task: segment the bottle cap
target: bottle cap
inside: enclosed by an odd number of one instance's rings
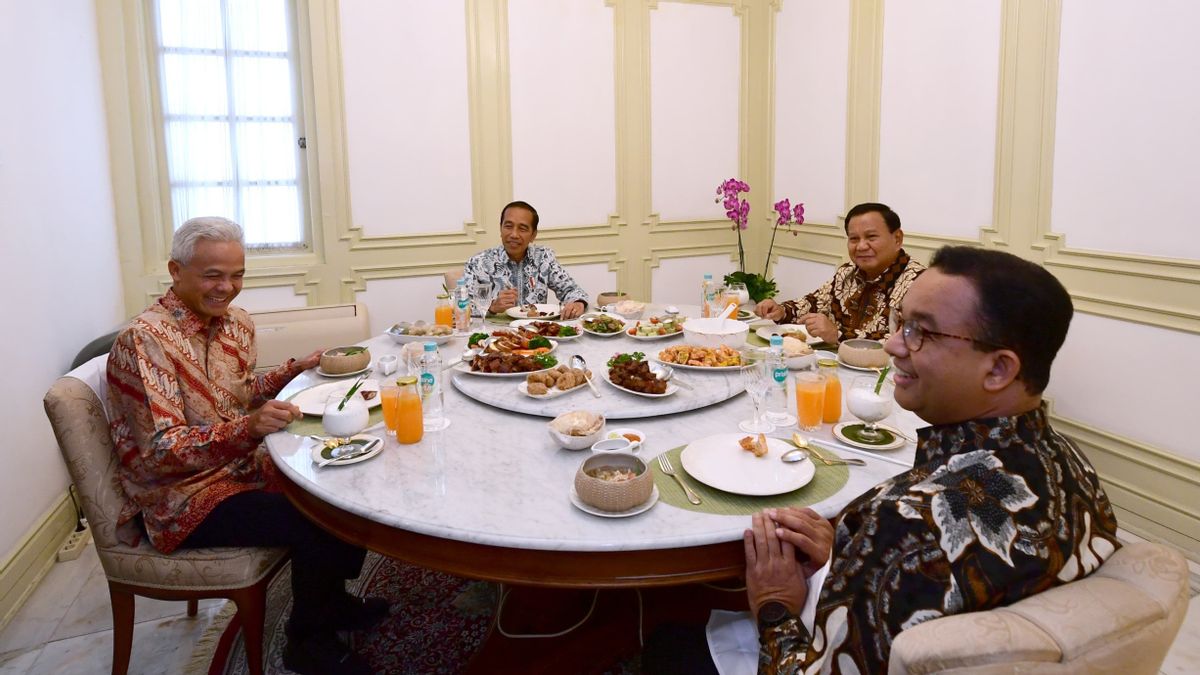
[[[398,386],[415,385],[417,382],[417,376],[408,375],[410,376],[402,376],[397,378],[396,382]]]
[[[837,368],[840,365],[836,359],[819,359],[817,363],[819,367]]]
[[[424,352],[437,351],[437,343],[430,341],[424,343]]]
[[[710,273],[705,273],[702,277],[706,280],[711,280],[714,276]]]
[[[781,347],[783,343],[783,338],[779,335],[772,335],[770,338],[770,343],[771,347],[779,346]]]

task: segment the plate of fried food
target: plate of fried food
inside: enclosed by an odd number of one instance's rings
[[[513,329],[502,329],[492,332],[484,348],[486,353],[511,353],[532,356],[553,352],[557,347],[557,341],[548,338],[529,328],[520,327]],[[470,339],[468,345],[473,345]]]
[[[401,344],[412,342],[427,342],[432,341],[440,345],[449,341],[453,336],[453,327],[436,324],[428,324],[423,321],[410,322],[399,322],[390,327],[386,332],[396,343]]]
[[[591,371],[575,368],[570,368],[561,364],[552,369],[528,374],[525,381],[518,384],[517,388],[520,393],[533,398],[544,399],[551,399],[584,388]]]
[[[723,491],[742,495],[761,496],[782,494],[793,491],[809,483],[815,475],[815,468],[812,461],[789,463],[780,462],[781,455],[795,448],[784,440],[740,433],[728,433],[715,435],[693,441],[681,451],[680,462],[687,473],[700,482]]]
[[[668,364],[674,367],[706,371],[731,371],[740,369],[744,364],[740,352],[726,345],[721,345],[717,347],[705,347],[685,344],[672,346],[662,350],[658,353],[657,360],[662,363]]]
[[[552,354],[541,354],[533,356],[503,352],[476,355],[468,362],[455,367],[458,371],[486,377],[503,377],[524,376],[530,373],[548,370],[558,365],[557,359]]]
[[[646,361],[643,352],[617,353],[607,363],[608,368],[603,374],[603,379],[613,387],[638,396],[657,398],[672,395],[680,388],[668,381],[671,371],[668,367]]]
[[[543,337],[550,338],[560,341],[567,341],[577,339],[581,334],[579,327],[570,323],[528,319],[524,319],[511,322],[510,327],[532,331]]]

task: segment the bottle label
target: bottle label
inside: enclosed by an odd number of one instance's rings
[[[777,384],[783,384],[786,382],[787,376],[788,371],[786,367],[776,368],[773,371],[773,378]]]
[[[429,396],[433,391],[435,383],[435,379],[433,374],[429,372],[423,372],[420,377],[422,392],[423,396]]]
[[[469,305],[469,300],[464,298],[460,298],[457,303],[459,310],[465,310]]]

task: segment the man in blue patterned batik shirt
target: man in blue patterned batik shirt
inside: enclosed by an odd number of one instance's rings
[[[470,258],[465,265],[464,275],[469,289],[474,279],[491,279],[499,292],[493,291],[494,299],[489,309],[492,313],[501,313],[512,307],[547,302],[549,289],[554,291],[562,306],[562,319],[572,319],[581,315],[587,307],[587,294],[557,260],[551,249],[531,244],[537,236],[539,217],[536,210],[526,202],[514,201],[504,207],[500,220],[501,246],[488,249]]]
[[[1118,547],[1115,516],[1092,466],[1073,444],[1050,428],[1042,398],[1054,357],[1064,341],[1073,310],[1069,294],[1050,273],[1031,262],[1003,252],[966,247],[946,247],[936,253],[929,269],[915,280],[891,320],[892,332],[884,347],[894,359],[895,401],[932,425],[919,430],[914,467],[857,497],[836,518],[836,530],[810,510],[780,509],[755,515],[745,538],[748,601],[759,625],[759,673],[887,672],[892,641],[903,630],[939,616],[991,609],[1089,575]],[[810,627],[798,618],[810,591],[806,580],[831,560]]]

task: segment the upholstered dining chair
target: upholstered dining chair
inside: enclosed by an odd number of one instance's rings
[[[119,542],[115,532],[121,503],[116,474],[118,462],[109,433],[108,417],[102,402],[106,400],[105,368],[107,354],[96,357],[57,380],[44,397],[44,407],[81,500],[81,506],[91,528],[97,552],[108,581],[113,617],[113,674],[123,675],[128,669],[132,643],[135,594],[156,599],[187,601],[188,615],[195,616],[199,599],[224,598],[234,601],[244,633],[250,672],[261,675],[266,585],[287,559],[286,548],[214,548],[180,549],[169,555],[158,552],[144,536],[140,545],[132,548]]]
[[[1088,577],[1042,592],[1005,607],[935,619],[901,632],[893,642],[889,666],[889,674],[946,672],[978,674],[987,673],[1119,673],[1123,675],[1156,675],[1181,625],[1188,606],[1188,566],[1180,552],[1160,544],[1140,543],[1120,548]]]

